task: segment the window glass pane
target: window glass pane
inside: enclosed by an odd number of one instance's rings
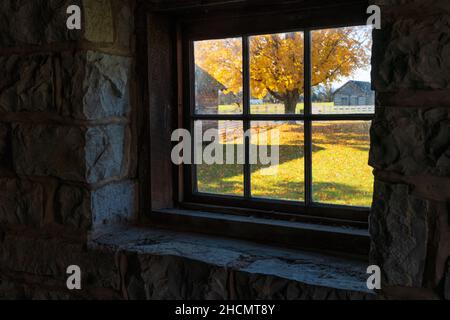
[[[241,121],[209,121],[195,121],[194,126],[194,160],[196,164],[197,182],[197,192],[228,195],[243,196],[243,164],[245,160],[243,141],[243,125]],[[217,144],[211,143],[216,141]]]
[[[241,38],[231,38],[229,39],[212,40],[198,41],[194,42],[195,72],[195,112],[198,114],[237,114],[242,113],[242,42]]]
[[[303,113],[304,73],[304,38],[302,32],[287,33],[253,36],[249,38],[250,54],[250,91],[251,98],[250,103],[251,113],[258,114],[288,114]]]
[[[299,121],[253,121],[251,124],[251,141],[250,150],[251,172],[251,193],[253,197],[259,197],[283,200],[304,201],[304,129],[303,122]]]
[[[313,201],[318,202],[332,204],[358,206],[370,206],[372,201],[373,183],[373,176],[371,167],[368,164],[368,160],[370,140],[369,135],[370,121],[323,121],[319,122],[313,122],[312,130],[313,144],[312,166],[313,182]]]
[[[372,40],[370,27],[366,26],[340,28],[312,31],[312,114],[359,114],[374,113],[375,92],[371,90],[370,65]]]

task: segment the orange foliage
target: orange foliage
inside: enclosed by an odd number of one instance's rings
[[[302,32],[287,33],[255,36],[249,38],[250,54],[250,76],[251,96],[258,98],[263,98],[269,93],[277,99],[285,103],[287,113],[295,112],[295,106],[304,89],[304,36]],[[367,28],[348,28],[318,30],[312,32],[312,86],[321,84],[327,86],[332,82],[340,78],[350,76],[358,69],[366,67],[369,63],[370,49],[371,43]],[[242,90],[242,43],[240,38],[230,38],[232,39],[210,40],[195,42],[195,63],[205,70],[227,88],[226,92],[232,92],[236,94]]]

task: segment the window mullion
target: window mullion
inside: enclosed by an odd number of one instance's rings
[[[305,183],[305,204],[308,208],[312,202],[312,129],[311,116],[312,112],[311,91],[312,78],[311,55],[311,31],[307,28],[304,32],[304,111],[305,115],[304,130],[304,139]]]
[[[195,125],[195,121],[194,117],[195,113],[195,66],[194,45],[194,41],[189,41],[188,50],[188,58],[189,92],[189,129],[191,133],[191,161],[190,168],[191,168],[188,179],[189,187],[192,192],[197,192],[198,190],[197,171],[197,167],[194,163],[195,155],[195,130],[194,132]]]
[[[249,50],[249,39],[246,35],[242,39],[243,43],[242,47],[243,75],[243,114],[244,118],[243,122],[244,136],[245,158],[244,171],[244,198],[251,198],[251,179],[250,156],[250,136],[246,136],[245,133],[249,132],[250,126],[249,116],[250,112],[250,73]]]

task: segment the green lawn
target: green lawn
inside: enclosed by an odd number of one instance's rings
[[[372,199],[372,190],[373,182],[372,169],[367,165],[369,145],[369,122],[359,121],[336,121],[332,122],[318,122],[313,125],[313,196],[316,202],[360,206],[370,206]],[[275,126],[265,128],[270,134],[270,130],[280,130],[280,163],[276,173],[267,166],[259,165],[252,165],[251,183],[252,187],[252,196],[259,197],[299,201],[303,200],[304,190],[303,124],[299,123],[284,122]],[[236,195],[243,195],[243,174],[242,165],[228,165],[199,165],[197,169],[199,191],[203,192]],[[251,143],[257,145],[270,144],[270,141],[259,140],[253,135]],[[237,140],[233,142],[239,145],[242,141]],[[223,144],[232,142],[222,141]]]

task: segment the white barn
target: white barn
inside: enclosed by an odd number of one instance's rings
[[[371,86],[370,82],[367,82],[350,80],[341,87],[335,91],[334,96],[334,106],[364,106],[368,105],[370,106],[375,104],[375,93],[371,90]]]

